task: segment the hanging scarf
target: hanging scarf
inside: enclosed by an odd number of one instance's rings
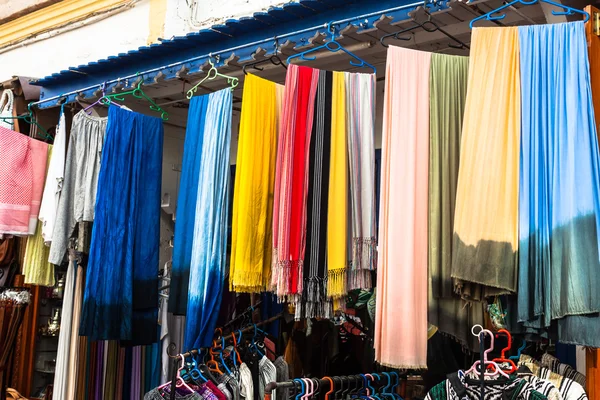
[[[277,145],[278,116],[277,103],[277,84],[250,74],[245,77],[242,101],[242,108],[238,144],[233,206],[232,241],[230,275],[230,289],[237,292],[258,293],[265,290],[265,284],[269,282],[271,273],[273,194]]]
[[[331,147],[328,204],[327,251],[328,280],[327,287],[328,296],[339,299],[347,293],[346,284],[346,277],[348,257],[348,157],[346,129],[346,97],[345,74],[341,72],[333,72],[332,106],[331,127]]]
[[[163,127],[161,118],[152,117],[111,106],[109,112],[106,139],[102,153],[102,167],[99,174],[95,215],[85,289],[80,335],[89,336],[91,340],[110,340],[133,341],[127,344],[148,344],[157,340],[158,278],[162,158],[163,150]]]
[[[519,212],[520,222],[518,316],[526,327],[546,328],[555,323],[558,327],[558,338],[561,342],[599,347],[598,324],[598,312],[600,308],[600,255],[600,166],[598,143],[592,101],[586,38],[583,22],[567,23],[519,28],[522,93],[521,180]]]
[[[273,267],[272,287],[280,298],[290,296],[294,297],[302,292],[303,280],[303,261],[305,248],[306,216],[306,208],[308,185],[308,157],[314,110],[313,106],[317,88],[318,70],[306,67],[290,65],[287,72],[280,131],[275,182],[274,203],[277,207],[273,221],[274,227],[274,255],[277,255],[277,265]]]
[[[464,298],[477,299],[495,294],[515,292],[517,280],[518,198],[520,115],[520,86],[518,30],[512,28],[473,28],[468,85],[461,143],[461,153],[456,200],[454,227],[452,277],[457,279],[456,289]]]
[[[29,227],[29,220],[33,195],[33,165],[32,150],[30,144],[33,140],[24,135],[5,128],[0,127],[0,172],[0,234],[10,234],[23,235],[28,233]]]
[[[185,315],[187,307],[190,265],[192,252],[192,247],[198,190],[199,174],[203,145],[206,116],[210,95],[193,97],[190,101],[185,140],[179,191],[177,202],[175,230],[174,234],[172,274],[169,292],[168,310],[176,315]]]
[[[382,151],[382,162],[377,287],[377,295],[375,325],[375,358],[380,364],[394,368],[427,368],[427,256],[429,123],[429,72],[431,60],[431,53],[390,46],[387,57],[386,81]]]
[[[438,330],[453,337],[465,347],[474,351],[478,349],[478,340],[471,333],[471,327],[475,324],[484,324],[484,307],[482,303],[474,302],[468,305],[455,294],[451,276],[453,224],[460,153],[460,142],[466,96],[469,58],[465,57],[440,54],[432,54],[430,77],[430,121],[428,193],[429,205],[428,230],[428,267],[429,277],[428,322],[436,326]]]
[[[307,318],[330,318],[332,314],[331,303],[327,297],[327,276],[326,272],[327,264],[327,231],[328,197],[331,149],[331,123],[333,72],[319,71],[319,77],[314,110],[314,116],[310,146],[308,195],[307,210],[307,227],[306,254],[304,264],[304,290],[302,298],[296,305],[296,319]]]
[[[227,246],[227,221],[229,205],[230,153],[232,106],[232,91],[228,88],[210,94],[204,131],[204,137],[199,176],[190,273],[184,348],[190,349],[210,346],[220,308],[225,274]]]
[[[371,276],[376,264],[375,185],[375,90],[376,78],[375,74],[359,74],[346,72],[347,132],[350,173],[352,252],[351,268],[348,278],[348,290],[372,288]]]

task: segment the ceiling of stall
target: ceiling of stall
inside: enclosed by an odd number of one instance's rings
[[[504,0],[489,0],[466,3],[458,1],[451,1],[447,10],[430,15],[421,7],[411,13],[411,19],[391,25],[386,18],[380,19],[373,29],[358,33],[355,27],[351,26],[341,30],[342,37],[338,41],[346,48],[376,67],[379,81],[383,81],[385,73],[386,49],[380,42],[380,38],[384,35],[402,30],[415,25],[415,21],[422,23],[431,20],[449,34],[468,45],[470,41],[471,31],[469,24],[471,20],[505,4]],[[188,101],[185,93],[204,77],[204,72],[191,75],[184,75],[177,79],[144,86],[144,91],[169,113],[168,125],[182,127],[186,126]],[[497,21],[479,21],[475,26],[512,26],[564,22],[568,20],[566,16],[554,16],[551,12],[553,7],[539,4],[509,8],[504,19]],[[428,51],[459,55],[469,55],[469,49],[458,49],[449,44],[454,42],[439,31],[427,32],[420,28],[402,36],[403,40],[387,39],[386,44]],[[332,53],[325,51],[318,54],[316,61],[299,62],[316,68],[340,71],[361,71],[349,64],[350,58],[341,52]],[[218,69],[220,73],[238,77],[241,81],[234,91],[234,109],[240,109],[244,75],[242,65],[230,60]],[[262,71],[248,69],[248,71],[270,80],[283,83],[285,79],[285,68],[266,63],[261,65]],[[219,90],[227,86],[226,79],[216,79],[202,84],[197,93],[201,94]],[[294,54],[293,45],[283,43],[281,59]],[[147,112],[147,105],[143,102],[128,104],[134,111]],[[568,1],[568,6],[581,8],[590,2],[581,1]],[[312,45],[319,45],[327,39],[322,36],[313,38]],[[255,59],[260,60],[262,55],[256,54]]]

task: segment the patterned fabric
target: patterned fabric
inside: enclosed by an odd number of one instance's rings
[[[308,163],[309,149],[314,112],[313,106],[317,88],[318,70],[307,67],[289,65],[286,76],[285,90],[279,136],[274,195],[273,238],[273,262],[271,286],[279,298],[296,297],[303,291],[303,263],[306,235],[306,208],[308,185]]]
[[[277,382],[277,371],[275,366],[265,355],[260,359],[259,364],[259,389],[260,399],[264,399],[264,393],[266,385],[272,382]],[[276,390],[272,390],[272,398],[276,399]]]
[[[284,358],[280,355],[274,362],[276,369],[276,382],[284,382],[290,379],[288,365]],[[288,388],[284,389],[277,389],[277,395],[275,400],[287,400],[289,397],[289,389]]]
[[[525,355],[520,355],[519,364],[525,366],[536,376],[542,379],[549,381],[557,387],[563,400],[587,400],[588,397],[583,386],[576,382],[550,370],[546,367],[542,367],[539,363],[529,356]]]
[[[586,386],[586,376],[580,373],[568,364],[561,363],[559,359],[547,353],[542,356],[541,361],[541,365],[561,375],[566,378],[570,379],[576,382],[584,387]]]
[[[37,228],[40,209],[46,176],[48,158],[50,146],[46,143],[34,139],[30,139],[31,156],[33,161],[32,176],[32,193],[28,234],[31,235],[35,235]]]
[[[253,383],[252,374],[249,368],[245,362],[240,365],[239,372],[240,376],[239,380],[240,390],[240,398],[243,400],[254,400],[254,388]],[[261,400],[260,398],[255,400]]]
[[[562,396],[557,388],[551,381],[545,380],[533,375],[523,375],[519,374],[519,377],[527,381],[533,388],[535,390],[548,398],[548,400],[562,400]]]
[[[26,136],[3,127],[0,127],[0,171],[0,234],[10,234],[23,235],[29,232],[29,220],[33,195],[33,165],[32,152],[30,144],[32,140]]]
[[[481,400],[481,386],[474,384],[468,384],[462,371],[448,375],[448,379],[433,387],[428,393],[424,400]],[[518,400],[547,400],[547,397],[535,390],[533,386],[523,379],[518,378],[510,380],[504,384],[489,385],[485,385],[483,398],[486,400],[501,400],[505,399]]]

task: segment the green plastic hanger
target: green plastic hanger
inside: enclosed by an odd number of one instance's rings
[[[190,89],[188,90],[187,95],[187,99],[191,99],[198,89],[198,87],[202,85],[205,81],[209,80],[213,80],[219,77],[226,78],[229,85],[232,91],[239,83],[239,78],[226,75],[219,73],[217,69],[213,63],[211,59],[207,60],[211,66],[211,68],[208,72],[207,76]]]
[[[138,84],[135,89],[118,93],[105,95],[100,99],[100,103],[109,106],[114,100],[119,101],[125,101],[124,95],[131,95],[135,98],[148,101],[150,104],[149,108],[153,111],[160,113],[161,117],[164,121],[168,120],[168,113],[163,109],[151,98],[143,91],[141,87],[143,80],[140,80]]]
[[[17,116],[0,116],[0,119],[5,121],[8,120],[21,120],[25,122],[30,125],[36,125],[39,131],[36,131],[36,134],[40,137],[46,140],[52,140],[54,139],[36,120],[33,115],[33,112],[31,108],[31,102],[28,106],[28,114],[21,115]]]

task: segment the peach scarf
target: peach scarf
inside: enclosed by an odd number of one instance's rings
[[[376,361],[385,366],[396,368],[426,368],[427,354],[427,266],[429,129],[429,84],[431,53],[395,47],[390,47],[387,54],[386,86],[384,104],[379,238],[378,249],[377,299],[375,325],[375,341]]]

